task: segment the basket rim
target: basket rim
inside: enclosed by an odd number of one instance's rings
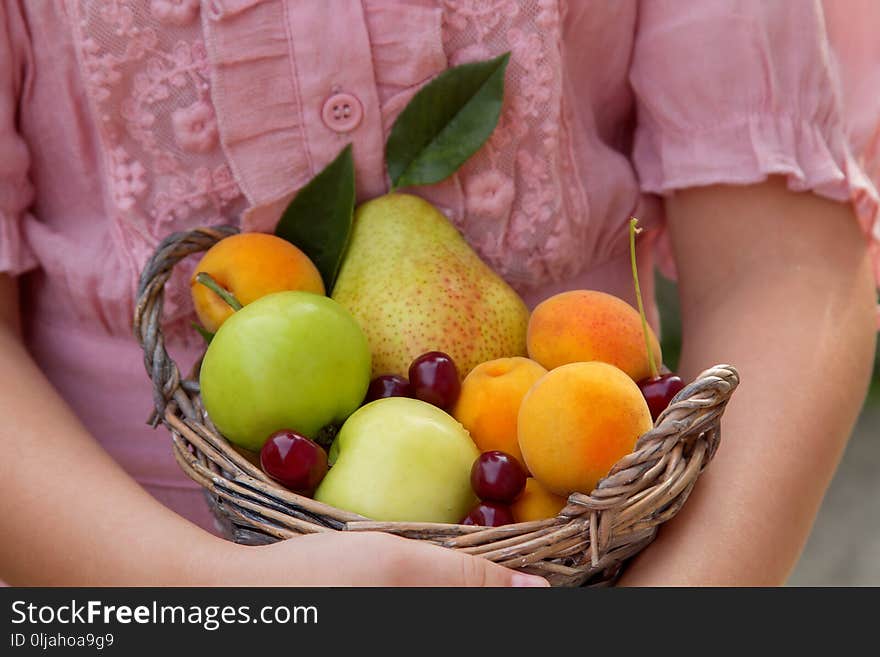
[[[572,503],[600,510],[608,504],[603,501],[616,493],[620,480],[633,475],[631,463],[640,446],[654,438],[658,434],[671,435],[681,429],[681,421],[673,418],[674,412],[703,402],[704,398],[694,396],[707,388],[703,381],[715,377],[725,381],[737,379],[732,387],[738,383],[737,370],[730,365],[720,364],[707,369],[677,394],[655,422],[653,428],[638,438],[632,451],[620,459],[589,494],[573,492],[566,498]],[[240,473],[254,480],[264,482],[285,496],[298,501],[305,501],[328,512],[334,511],[349,517],[348,523],[365,523],[385,525],[396,524],[409,526],[418,525],[439,529],[452,528],[468,533],[483,531],[486,527],[453,523],[394,521],[380,521],[324,503],[288,488],[273,479],[245,456],[242,451],[255,457],[257,453],[234,445],[213,425],[206,425],[204,419],[198,423],[207,431],[212,431],[223,441],[224,449],[223,454]],[[168,429],[182,433],[191,431],[191,423],[181,419],[179,407],[173,402],[167,405],[161,421]],[[198,390],[198,384],[193,378],[181,379],[181,384],[190,384],[192,390]],[[513,523],[504,526],[528,525],[544,521],[528,521],[521,523]],[[567,518],[566,506],[555,517]],[[215,473],[215,478],[221,476]]]

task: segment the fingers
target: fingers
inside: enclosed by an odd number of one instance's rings
[[[514,571],[484,559],[427,543],[380,533],[354,533],[334,532],[300,537],[258,548],[240,548],[248,551],[248,577],[263,585],[408,587],[548,587],[548,582],[543,578]],[[263,557],[254,556],[253,550],[259,550]],[[263,578],[257,575],[265,571]]]
[[[462,577],[461,581],[457,583],[453,582],[449,586],[476,587],[548,587],[549,583],[544,578],[514,571],[479,557],[453,552],[462,562],[462,566],[460,570]]]
[[[548,582],[543,578],[514,571],[479,557],[466,554],[437,546],[410,540],[399,539],[394,541],[395,545],[389,545],[389,549],[393,551],[389,566],[393,571],[390,576],[398,581],[396,585],[409,586],[471,587],[549,587]]]

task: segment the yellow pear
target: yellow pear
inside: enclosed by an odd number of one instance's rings
[[[449,354],[456,363],[462,378],[479,363],[502,357],[526,355],[526,335],[529,313],[523,301],[511,287],[485,264],[443,214],[427,201],[412,195],[393,193],[368,201],[357,209],[349,245],[331,296],[357,319],[365,333],[372,352],[373,375],[394,374],[407,376],[411,360],[425,352],[437,350]]]

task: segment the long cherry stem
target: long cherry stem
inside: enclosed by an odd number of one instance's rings
[[[231,292],[222,287],[215,279],[205,272],[201,272],[196,275],[196,282],[200,283],[214,292],[235,311],[241,310],[242,305]]]
[[[638,226],[638,221],[635,217],[631,217],[629,224],[629,235],[632,272],[639,311],[641,319],[644,337],[651,370],[651,377],[656,379],[659,375],[658,369],[655,361],[650,341],[646,316],[644,309],[638,274],[636,257],[635,242],[635,235],[642,231]]]

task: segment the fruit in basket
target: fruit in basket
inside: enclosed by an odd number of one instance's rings
[[[324,425],[342,423],[361,403],[370,381],[370,355],[365,336],[356,321],[332,299],[307,292],[287,291],[268,295],[244,307],[224,322],[208,347],[201,367],[200,378],[202,400],[211,420],[230,442],[246,449],[259,450],[271,433],[284,427],[313,438]]]
[[[326,474],[328,467],[327,453],[316,443],[303,435],[289,430],[281,430],[272,434],[264,444],[260,452],[260,465],[268,475],[289,489],[310,496]]]
[[[469,432],[481,451],[499,450],[512,455],[525,465],[518,443],[517,434],[517,418],[522,399],[534,383],[548,371],[535,361],[521,357],[497,359],[479,364],[464,379],[458,401],[453,410],[453,414]]]
[[[366,404],[381,398],[394,397],[414,397],[412,387],[407,379],[403,377],[395,375],[382,375],[372,380],[363,403]]]
[[[684,388],[684,381],[678,376],[671,373],[665,373],[639,380],[638,385],[651,411],[652,419],[656,420],[667,407],[676,394]]]
[[[438,408],[416,399],[393,397],[373,402],[359,409],[343,425],[331,449],[332,467],[315,493],[316,500],[381,521],[400,521],[456,523],[477,500],[470,486],[471,467],[479,452],[464,428],[450,416]]]
[[[348,249],[331,296],[355,315],[366,332],[372,353],[374,375],[395,374],[405,376],[413,359],[430,350],[438,350],[451,355],[463,376],[480,362],[504,356],[524,355],[528,310],[520,297],[480,259],[450,222],[433,205],[416,196],[394,193],[364,203],[357,210]]]
[[[460,524],[467,525],[473,525],[491,527],[497,527],[509,524],[513,524],[515,521],[513,515],[509,506],[501,503],[489,501],[481,501],[472,509],[468,513],[460,522]]]
[[[471,482],[473,490],[481,500],[503,503],[512,503],[525,487],[527,476],[525,469],[514,457],[501,451],[494,450],[482,453],[474,463],[471,472]]]
[[[271,293],[288,290],[299,290],[323,295],[325,291],[321,276],[314,264],[302,251],[292,244],[276,236],[259,233],[245,233],[224,238],[207,251],[195,269],[190,285],[195,309],[200,322],[207,331],[214,333],[234,311],[216,292],[196,281],[196,276],[203,272],[208,274],[240,303],[246,305]]]
[[[537,479],[530,477],[526,482],[524,490],[511,505],[511,510],[516,522],[524,522],[555,517],[567,503],[567,498],[555,495],[546,489]]]
[[[409,378],[415,397],[449,412],[458,398],[461,384],[459,372],[455,363],[450,356],[442,352],[432,351],[421,355],[412,362],[409,368]]]
[[[652,370],[645,348],[645,339],[639,312],[624,300],[604,292],[589,290],[574,290],[555,295],[545,300],[534,309],[528,327],[528,349],[530,357],[549,370],[572,362],[601,361],[618,367],[636,381],[649,376]],[[662,362],[659,342],[649,326],[648,331],[657,367]]]
[[[606,363],[594,361],[568,364],[552,370],[538,381],[524,398],[518,417],[518,437],[523,456],[531,473],[543,486],[556,495],[567,496],[573,491],[589,494],[618,460],[632,451],[638,438],[653,427],[650,411],[636,383],[622,370]]]

